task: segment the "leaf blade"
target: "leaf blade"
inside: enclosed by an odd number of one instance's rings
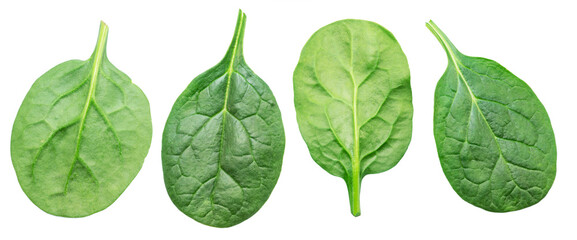
[[[138,172],[148,151],[152,134],[149,105],[142,91],[126,77],[124,91],[133,93],[129,101],[114,106],[100,100],[99,95],[109,94],[113,90],[102,84],[95,84],[103,81],[102,75],[106,72],[124,75],[107,60],[105,50],[108,27],[101,21],[101,29],[94,53],[88,61],[73,60],[58,65],[43,75],[35,82],[26,96],[20,108],[13,127],[11,143],[12,161],[22,188],[31,201],[44,211],[53,215],[69,217],[81,217],[90,215],[104,209],[113,203],[126,188]],[[107,114],[106,109],[99,107],[98,111],[90,106],[101,103],[112,106],[132,107],[137,110],[126,110],[134,116],[124,116],[120,121]],[[131,121],[131,125],[139,127],[121,128],[121,122]],[[125,155],[126,160],[117,165],[118,157],[116,153]],[[140,139],[132,139],[129,135],[138,135]],[[116,173],[123,170],[123,174]]]
[[[455,191],[467,202],[489,211],[504,212],[519,210],[535,204],[545,197],[553,182],[555,175],[556,149],[553,131],[545,109],[537,97],[527,84],[496,62],[482,58],[469,57],[459,53],[434,23],[430,22],[429,27],[435,34],[445,49],[449,58],[449,66],[437,86],[435,97],[435,137],[443,170]]]
[[[203,224],[216,227],[229,227],[241,223],[256,213],[268,199],[279,177],[284,149],[284,131],[279,109],[272,93],[264,81],[257,76],[244,62],[242,47],[246,15],[239,10],[235,32],[229,49],[220,63],[196,77],[176,101],[166,124],[163,136],[163,165],[166,188],[175,206],[186,215]]]
[[[403,155],[410,141],[412,126],[412,101],[407,60],[393,35],[378,24],[360,20],[342,20],[328,25],[316,31],[303,48],[299,62],[294,73],[295,105],[300,131],[315,162],[328,172],[345,180],[349,193],[352,214],[357,217],[360,213],[359,194],[361,178],[368,174],[383,172],[393,167]],[[391,145],[388,136],[393,136],[399,140],[398,144]]]

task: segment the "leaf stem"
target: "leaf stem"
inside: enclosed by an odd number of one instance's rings
[[[360,174],[360,166],[354,166],[355,160],[353,163],[353,168],[352,185],[350,190],[349,188],[349,195],[351,214],[356,217],[360,216],[360,185],[361,181]],[[358,160],[357,163],[356,165],[358,165]]]
[[[246,24],[246,14],[243,13],[241,9],[239,9],[234,35],[232,41],[226,54],[223,61],[230,61],[228,70],[230,71],[234,66],[233,66],[235,62],[240,62],[237,60],[243,59],[243,42],[244,32]]]
[[[437,39],[444,49],[447,54],[449,61],[454,58],[456,57],[456,53],[458,53],[458,52],[452,42],[448,40],[448,38],[435,23],[431,20],[426,24],[427,27],[433,34]]]
[[[107,24],[102,21],[101,20],[100,25],[99,33],[96,46],[94,51],[91,57],[94,60],[98,62],[101,61],[101,58],[106,56],[106,47],[109,28],[108,28]]]

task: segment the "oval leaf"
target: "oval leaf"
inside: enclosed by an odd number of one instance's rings
[[[343,20],[327,25],[319,30],[311,37],[303,48],[299,62],[294,73],[295,106],[300,131],[308,147],[312,157],[320,166],[331,174],[343,178],[348,188],[352,214],[356,216],[360,215],[360,205],[359,200],[361,179],[367,174],[384,172],[395,166],[405,153],[411,139],[413,111],[409,69],[406,57],[392,34],[380,25],[365,20]]]
[[[34,204],[48,213],[59,216],[72,217],[82,217],[101,211],[113,203],[127,187],[139,171],[150,146],[152,131],[149,103],[142,91],[123,73],[111,64],[106,55],[107,26],[102,22],[96,48],[92,56],[87,61],[73,60],[58,65],[41,76],[33,85],[24,99],[14,123],[11,142],[11,156],[21,187]]]
[[[271,194],[280,174],[285,141],[284,132],[280,111],[272,93],[264,81],[254,74],[244,61],[242,47],[246,15],[240,11],[233,40],[223,60],[217,65],[195,78],[176,101],[168,118],[163,135],[162,154],[165,184],[170,198],[179,210],[197,221],[207,225],[218,227],[227,227],[235,225],[249,218],[259,210]]]
[[[449,61],[448,67],[436,86],[434,109],[434,132],[438,153],[444,173],[455,191],[466,201],[485,210],[496,212],[506,212],[522,209],[535,204],[545,197],[554,180],[556,171],[556,147],[553,131],[547,112],[535,94],[527,84],[496,62],[485,58],[471,57],[461,54],[438,27],[431,21],[426,25],[437,38],[446,51]]]

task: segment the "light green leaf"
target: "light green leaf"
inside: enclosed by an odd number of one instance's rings
[[[331,174],[343,178],[347,184],[352,214],[356,216],[360,215],[360,186],[362,178],[367,174],[384,172],[395,166],[405,153],[411,139],[413,111],[409,69],[406,57],[392,34],[380,25],[365,20],[341,20],[323,27],[312,36],[303,48],[299,62],[294,73],[295,106],[300,131],[308,147],[312,157],[321,167]]]
[[[82,217],[101,211],[113,203],[127,187],[139,171],[150,146],[152,131],[149,103],[142,91],[123,73],[111,64],[106,55],[106,45],[108,30],[107,24],[101,23],[97,45],[92,56],[87,61],[73,60],[58,65],[41,76],[33,85],[24,99],[14,123],[11,142],[12,161],[22,188],[33,203],[46,212],[57,216],[74,217]]]

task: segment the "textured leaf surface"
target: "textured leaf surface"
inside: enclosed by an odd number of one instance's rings
[[[278,179],[281,169],[285,140],[280,110],[270,89],[246,64],[243,57],[242,46],[246,17],[243,13],[239,11],[239,18],[231,45],[224,59],[217,65],[195,78],[177,100],[168,118],[163,135],[162,156],[165,182],[168,193],[173,202],[182,212],[201,223],[217,227],[227,227],[235,225],[247,219],[257,212],[269,197]]]
[[[308,147],[312,157],[320,166],[331,174],[343,178],[348,186],[352,214],[356,216],[360,215],[359,196],[361,178],[368,174],[384,172],[396,165],[407,149],[411,138],[413,113],[409,68],[406,58],[394,36],[380,25],[372,22],[360,20],[341,20],[323,27],[312,36],[303,48],[299,62],[294,73],[295,106],[300,131]]]
[[[546,110],[529,86],[502,66],[492,60],[464,55],[459,52],[439,28],[431,21],[427,25],[446,50],[449,61],[446,71],[437,84],[435,95],[434,132],[439,156],[443,170],[452,187],[465,201],[489,211],[504,212],[522,209],[537,203],[546,195],[554,180],[556,171],[556,147],[553,131]]]
[[[26,96],[20,108],[13,127],[11,146],[12,159],[21,187],[31,200],[40,208],[50,214],[69,217],[82,217],[103,210],[115,201],[139,172],[150,145],[152,131],[149,104],[144,94],[127,76],[112,65],[106,57],[106,42],[108,27],[102,22],[97,47],[88,61],[73,60],[58,65],[43,75],[35,82]]]

